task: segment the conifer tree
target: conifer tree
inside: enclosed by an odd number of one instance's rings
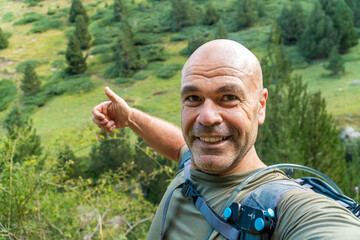
[[[345,70],[344,66],[344,62],[341,56],[338,51],[337,47],[335,46],[334,46],[331,51],[329,55],[329,60],[327,65],[324,65],[324,68],[330,71],[331,71],[332,75],[337,76],[338,76],[339,73],[343,73]]]
[[[307,92],[306,85],[302,83],[301,77],[291,75],[291,67],[283,50],[282,45],[279,45],[280,34],[277,33],[272,36],[272,43],[268,48],[267,56],[261,61],[263,70],[264,87],[268,88],[270,97],[267,102],[266,116],[266,120],[264,124],[260,126],[256,147],[258,153],[263,161],[268,164],[281,163],[290,163],[303,164],[314,168],[325,173],[341,186],[345,186],[345,179],[346,163],[344,157],[344,149],[341,143],[336,129],[331,117],[326,110],[326,105],[324,100],[319,93],[311,94]],[[278,71],[273,71],[273,69],[278,69]]]
[[[213,5],[209,2],[206,7],[206,10],[204,18],[204,24],[207,25],[212,25],[216,23],[219,19],[219,17],[216,11],[216,10]]]
[[[134,43],[134,35],[131,27],[128,22],[125,20],[121,22],[117,43],[115,47],[115,51],[114,55],[115,65],[118,72],[119,70],[119,75],[126,76],[131,75],[132,72],[140,68],[139,55],[136,47]]]
[[[76,16],[75,27],[75,34],[78,40],[79,40],[81,50],[82,49],[88,49],[90,46],[91,36],[89,32],[88,31],[87,23],[85,21],[82,15],[78,15]]]
[[[4,49],[8,47],[8,40],[6,35],[2,30],[0,27],[0,49]]]
[[[85,72],[87,67],[86,64],[86,57],[84,58],[80,47],[80,43],[76,36],[73,34],[69,37],[69,41],[67,46],[66,57],[68,64],[67,72],[71,74],[79,74]]]
[[[264,4],[262,0],[256,0],[256,8],[258,17],[262,17],[265,16]]]
[[[256,13],[256,6],[254,0],[238,0],[237,3],[238,4],[237,9],[236,19],[235,19],[239,28],[244,28],[252,26],[255,23],[257,14]]]
[[[319,3],[316,3],[313,10],[310,15],[306,28],[299,41],[298,47],[303,56],[309,59],[319,58],[323,57],[327,57],[329,53],[329,49],[338,44],[338,37],[335,29],[332,22],[331,17],[327,16],[321,7]]]
[[[220,19],[217,24],[217,26],[215,34],[215,38],[218,39],[227,39],[228,37],[228,33],[224,24],[222,20],[223,19]]]
[[[353,11],[354,21],[355,28],[356,27],[360,27],[360,1],[358,0],[345,0],[350,9]]]
[[[22,79],[20,87],[23,92],[23,94],[26,98],[28,96],[32,96],[40,92],[40,87],[41,83],[35,71],[35,67],[32,64],[28,63],[25,68],[24,74],[24,78]]]
[[[291,6],[290,10],[286,5],[285,5],[282,10],[280,15],[277,20],[277,22],[281,30],[281,36],[284,41],[285,44],[293,44],[297,42],[299,40],[305,29],[306,17],[305,13],[300,3],[296,2]]]
[[[334,16],[336,7],[339,2],[344,0],[319,0],[319,2],[326,15],[333,17]]]
[[[78,15],[82,15],[86,23],[87,23],[89,19],[88,18],[86,11],[82,4],[80,0],[72,0],[72,3],[70,9],[69,21],[72,23],[74,23],[76,20],[76,16]]]
[[[176,31],[183,27],[187,26],[191,26],[195,25],[196,21],[196,17],[197,15],[193,7],[191,2],[188,0],[172,0],[171,3],[171,9],[172,7],[171,13],[174,23]]]
[[[345,2],[342,0],[340,0],[336,7],[335,12],[333,18],[334,26],[336,29],[338,34],[339,42],[339,51],[343,53],[347,51],[350,47],[357,45],[358,41],[358,35],[356,31],[354,26],[354,22],[352,12]]]
[[[36,129],[34,129],[31,119],[30,119],[22,113],[19,107],[16,104],[5,118],[4,125],[7,132],[7,138],[10,140],[17,140],[16,148],[14,152],[14,156],[13,158],[14,162],[21,162],[25,160],[29,157],[34,155],[38,156],[41,155],[42,150],[40,138],[36,133]],[[7,142],[5,142],[5,145],[10,144]]]
[[[114,0],[114,19],[116,22],[120,22],[123,18],[124,17],[126,17],[127,13],[127,9],[125,4],[124,1],[125,0]]]

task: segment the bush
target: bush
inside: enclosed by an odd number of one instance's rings
[[[104,53],[113,53],[114,49],[114,44],[112,43],[108,44],[103,44],[95,46],[91,51],[90,54],[94,55]]]
[[[88,92],[93,89],[95,85],[91,79],[85,77],[82,77],[78,78],[71,78],[65,79],[65,81],[61,83],[59,83],[56,87],[58,91],[60,90],[61,92],[71,94],[75,94],[84,93]]]
[[[164,46],[155,44],[150,44],[152,45],[142,46],[140,49],[140,53],[148,62],[155,61],[162,61],[166,60],[168,56],[166,54]]]
[[[57,59],[53,61],[52,66],[53,67],[59,69],[64,69],[66,66],[66,60],[64,59]]]
[[[10,102],[11,102],[15,99],[17,90],[16,86],[12,80],[8,79],[2,79],[4,80],[0,81],[0,111],[1,111],[5,110],[8,106]]]
[[[23,15],[23,18],[15,22],[14,25],[22,25],[34,22],[39,20],[44,17],[44,15],[34,12],[28,12]]]
[[[170,40],[171,42],[182,41],[187,40],[189,38],[188,35],[184,34],[177,34],[172,36],[171,35]]]
[[[20,72],[24,73],[27,65],[29,64],[34,68],[35,68],[40,65],[40,62],[35,60],[26,60],[24,61],[19,63],[15,68],[17,72]]]
[[[140,71],[136,73],[135,73],[133,77],[135,80],[146,80],[144,79],[148,78],[148,73],[145,71]]]
[[[116,80],[115,78],[115,83],[121,85],[130,85],[136,82],[135,81],[133,78],[117,78]]]
[[[139,33],[139,32],[134,35],[134,41],[135,45],[145,45],[157,43],[162,41],[162,35],[157,34],[153,33]]]
[[[47,15],[51,16],[55,14],[56,13],[56,9],[48,9]]]
[[[14,14],[11,12],[9,12],[5,14],[2,16],[2,22],[10,22],[14,20],[15,18]]]
[[[176,74],[176,72],[182,68],[182,65],[180,64],[164,64],[157,72],[157,77],[164,79],[168,79],[172,77]]]
[[[107,67],[104,72],[104,74],[103,74],[105,78],[112,79],[118,77],[120,73],[120,69],[115,66],[116,65],[112,65],[108,67]]]
[[[30,29],[29,33],[41,33],[46,31],[50,29],[59,29],[63,27],[63,22],[57,19],[56,19],[45,18],[38,21],[34,22],[34,27],[31,29]]]

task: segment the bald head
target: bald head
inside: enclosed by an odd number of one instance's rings
[[[214,71],[220,67],[225,75],[236,70],[238,76],[242,77],[250,78],[257,87],[258,91],[262,89],[262,74],[261,67],[258,60],[255,55],[242,45],[234,41],[221,39],[223,40],[214,40],[206,43],[199,47],[190,57],[184,66],[182,72],[182,82],[190,74],[196,73],[211,78]]]

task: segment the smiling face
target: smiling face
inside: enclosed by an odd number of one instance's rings
[[[257,157],[254,147],[258,127],[264,120],[267,93],[266,89],[262,89],[261,68],[255,56],[240,44],[227,40],[216,40],[205,44],[193,54],[183,68],[182,77],[181,102],[182,112],[182,129],[185,140],[192,153],[192,167],[207,173],[221,175],[250,169],[261,162]]]

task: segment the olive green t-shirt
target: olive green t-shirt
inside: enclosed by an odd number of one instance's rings
[[[280,200],[276,212],[278,219],[275,231],[272,239],[360,239],[360,221],[344,208],[340,206],[334,201],[324,196],[311,192],[299,190],[294,190],[285,194]],[[181,240],[206,239],[211,227],[204,217],[191,201],[185,198],[182,194],[180,188],[174,191],[169,204],[164,227],[165,231],[165,239],[176,240]],[[231,194],[242,181],[256,170],[238,173],[225,176],[217,176],[190,169],[190,177],[197,191],[216,212],[220,212],[223,206]],[[184,173],[182,169],[175,177],[169,186],[161,201],[152,223],[147,239],[151,240],[160,239],[160,235],[163,213],[165,202],[170,192],[185,180]],[[260,176],[245,186],[243,190],[237,196],[236,201],[240,202],[252,191],[263,184],[269,182],[276,180],[287,179],[286,175],[280,170],[273,170]],[[211,234],[210,239],[225,239],[215,231]],[[180,161],[186,152],[182,150]]]

